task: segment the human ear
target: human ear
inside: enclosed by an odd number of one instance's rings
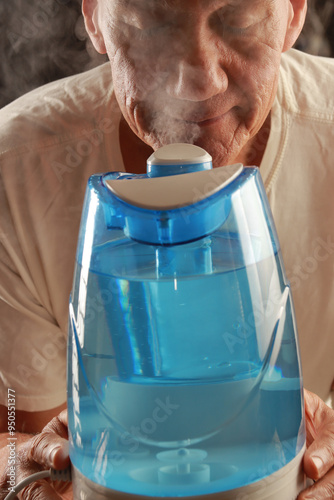
[[[98,0],[82,0],[82,11],[84,19],[86,30],[95,48],[100,54],[104,54],[107,52],[106,49],[102,32],[100,19],[101,17],[101,6]]]
[[[291,48],[295,43],[303,27],[305,20],[307,9],[307,0],[288,0],[289,17],[288,22],[287,30],[282,51],[284,52]]]

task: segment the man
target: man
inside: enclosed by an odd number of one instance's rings
[[[27,433],[40,432],[45,424],[60,411],[65,400],[65,355],[63,338],[66,331],[67,299],[71,285],[77,233],[84,190],[89,175],[106,170],[144,171],[146,160],[154,148],[175,141],[194,142],[212,154],[215,166],[238,162],[259,165],[274,214],[296,304],[306,386],[324,397],[328,396],[334,375],[332,363],[333,343],[330,333],[334,318],[329,304],[333,295],[332,280],[328,279],[333,263],[332,233],[324,214],[330,213],[331,199],[328,189],[334,174],[328,159],[334,121],[333,104],[327,90],[333,82],[333,64],[296,53],[282,54],[292,47],[302,28],[306,11],[306,0],[83,0],[83,10],[87,30],[98,53],[108,52],[110,65],[52,84],[17,101],[3,111],[1,125],[4,132],[0,139],[2,155],[2,268],[1,306],[3,355],[1,359],[3,390],[3,432],[7,431],[6,388],[15,388],[17,395],[17,423],[19,459],[18,478],[50,465],[60,468],[68,464],[66,445],[66,416],[63,412],[32,440]],[[306,410],[309,446],[304,459],[305,472],[317,482],[298,498],[332,499],[334,493],[334,413],[317,396],[306,392]],[[50,485],[38,483],[29,488],[32,498],[59,498]],[[6,487],[7,462],[4,451],[2,487]]]

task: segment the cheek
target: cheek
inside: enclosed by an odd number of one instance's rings
[[[150,93],[150,81],[149,76],[144,67],[138,67],[138,65],[134,65],[128,54],[128,51],[123,48],[119,48],[114,54],[114,56],[110,61],[115,95],[123,116],[133,131],[141,138],[145,136],[149,127],[150,117],[147,107],[143,105]]]
[[[164,71],[160,60],[152,54],[148,57],[148,52],[143,52],[139,51],[134,47],[129,45],[121,47],[115,52],[114,57],[110,59],[115,90],[118,95],[122,95],[123,104],[132,107],[139,103],[149,101],[152,97],[159,89],[163,88],[167,73]]]
[[[254,77],[248,80],[249,86],[252,86],[253,106],[255,113],[258,109],[258,114],[269,112],[272,106],[276,94],[278,82],[280,61],[280,54],[276,58],[271,57],[266,60],[264,56],[262,60],[262,64],[258,65],[254,68]]]
[[[276,14],[271,13],[266,20],[256,25],[243,37],[236,37],[231,44],[231,50],[236,63],[232,68],[233,73],[232,77],[248,92],[252,95],[267,93],[271,93],[271,89],[277,78],[280,64],[282,48],[284,41],[284,29],[283,22],[278,22]]]
[[[164,88],[172,58],[166,53],[166,50],[159,49],[159,44],[157,43],[153,44],[146,41],[130,44],[128,48],[127,57],[133,69],[133,76],[135,80],[140,100],[149,100],[153,94],[160,91]]]
[[[239,62],[231,66],[231,79],[236,86],[240,89],[247,103],[247,107],[251,108],[255,112],[260,111],[264,107],[266,107],[272,103],[273,97],[276,91],[281,57],[280,52],[264,44],[261,44],[256,41],[252,42],[251,40],[245,43],[240,49],[236,57]]]

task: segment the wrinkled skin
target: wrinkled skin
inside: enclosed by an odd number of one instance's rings
[[[55,417],[36,435],[32,435],[16,432],[16,446],[15,450],[16,456],[16,484],[30,475],[40,471],[52,468],[59,470],[66,469],[70,463],[68,452],[67,410],[63,410],[59,415]],[[27,486],[19,493],[18,498],[22,500],[70,500],[73,498],[71,481],[64,482],[60,481],[50,483],[50,480],[43,479],[32,483]],[[0,500],[3,500],[8,493],[8,486],[7,482],[9,475],[9,467],[6,454],[1,449],[0,460]]]
[[[120,0],[111,2],[89,2],[96,5],[93,41],[100,52],[107,52],[110,59],[116,96],[124,117],[133,132],[144,142],[154,149],[171,142],[193,142],[207,150],[213,157],[215,165],[231,164],[237,160],[245,160],[256,135],[266,123],[276,94],[281,53],[289,48],[299,32],[292,35],[289,28],[294,17],[291,2],[266,0],[209,0],[187,0],[157,1]]]
[[[304,470],[307,476],[315,481],[314,485],[304,491],[298,496],[298,500],[305,500],[309,499],[318,500],[328,500],[334,498],[334,410],[328,407],[319,397],[312,393],[305,390],[305,401],[306,433],[307,449],[304,456],[303,461]]]

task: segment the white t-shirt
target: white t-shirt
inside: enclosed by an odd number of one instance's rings
[[[119,144],[119,124],[121,115],[113,93],[109,63],[85,73],[54,82],[29,93],[0,111],[0,398],[0,403],[6,404],[8,387],[16,390],[16,408],[38,412],[60,405],[66,400],[66,342],[69,293],[71,289],[77,239],[84,193],[89,175],[112,170],[125,170]],[[334,141],[334,102],[332,97],[334,61],[308,56],[293,50],[283,55],[278,93],[272,112],[272,126],[265,154],[260,168],[276,223],[288,276],[291,281],[299,332],[305,386],[325,399],[328,395],[334,376],[334,334],[334,240],[333,207],[334,165],[329,151]]]

